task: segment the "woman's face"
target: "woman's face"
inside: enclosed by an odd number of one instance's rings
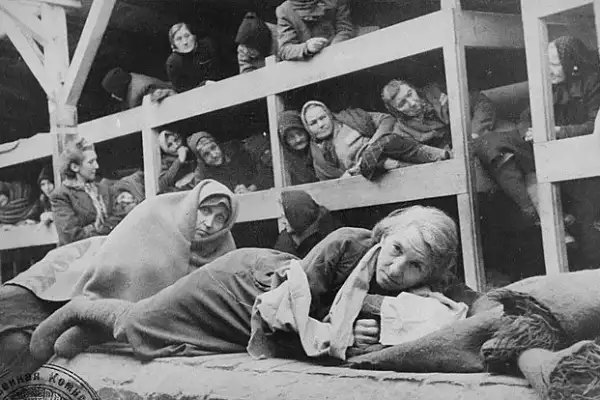
[[[310,133],[319,140],[323,140],[328,138],[332,134],[333,130],[333,122],[326,110],[319,106],[314,106],[308,108],[305,112],[305,117]]]
[[[309,138],[307,133],[304,129],[298,128],[290,128],[285,134],[285,138],[287,146],[291,149],[297,151],[302,151],[306,149],[309,142]]]
[[[45,196],[49,197],[52,192],[54,189],[54,185],[50,180],[46,179],[42,179],[40,183],[40,189]]]
[[[182,145],[182,141],[179,135],[175,134],[171,134],[166,136],[167,153],[171,154],[172,155],[177,155],[178,150]]]
[[[174,34],[173,39],[173,44],[174,50],[180,53],[188,53],[194,50],[196,43],[196,37],[190,32],[188,28],[184,25]]]
[[[431,274],[432,266],[409,245],[406,236],[403,232],[397,232],[384,236],[381,242],[382,247],[378,256],[375,275],[377,284],[384,290],[392,292],[397,292],[423,284]]]
[[[566,77],[565,72],[561,63],[557,48],[554,43],[550,43],[547,48],[550,73],[550,80],[553,85],[561,83],[565,81]]]
[[[223,164],[224,160],[224,156],[222,151],[219,145],[215,142],[211,140],[203,140],[198,143],[196,150],[199,155],[202,159],[206,165],[213,166],[219,166]]]
[[[197,240],[213,234],[223,229],[227,221],[229,212],[227,208],[221,204],[206,206],[201,205],[198,209],[197,214],[195,238]]]

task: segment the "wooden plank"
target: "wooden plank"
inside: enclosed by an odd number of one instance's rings
[[[124,136],[135,132],[142,131],[144,120],[142,106],[82,123],[78,125],[78,132],[92,142],[97,143]]]
[[[551,86],[547,61],[547,54],[548,33],[546,24],[536,16],[526,13],[523,17],[526,48],[527,68],[529,80],[529,86],[534,145],[537,149],[539,145],[555,138]],[[537,186],[539,202],[539,208],[546,268],[547,274],[567,270],[566,249],[562,216],[562,206],[557,188],[554,183],[542,183]],[[545,169],[541,158],[535,158],[536,172]],[[538,182],[542,181],[538,178]]]
[[[589,4],[591,4],[593,0],[521,0],[521,8],[523,17],[528,16],[534,18],[543,18],[562,12]]]
[[[23,29],[24,28],[38,42],[44,46],[47,41],[46,32],[40,19],[30,12],[26,11],[25,7],[19,5],[19,3],[11,2],[0,3],[0,10],[15,22]]]
[[[18,248],[39,246],[59,243],[58,242],[58,237],[54,225],[46,226],[42,224],[35,225],[31,225],[15,226],[5,231],[0,231],[0,250],[4,250]]]
[[[455,159],[462,167],[456,177],[464,182],[465,191],[457,195],[464,272],[466,284],[477,290],[485,290],[485,275],[482,249],[480,241],[480,227],[477,209],[477,196],[475,188],[475,175],[469,147],[470,137],[470,110],[467,78],[465,49],[460,32],[460,10],[450,10],[453,20],[453,27],[445,35],[446,42],[443,49],[444,61],[452,137],[453,150]]]
[[[285,164],[283,158],[283,150],[278,131],[278,126],[279,122],[278,117],[280,113],[284,110],[284,105],[281,96],[277,95],[271,95],[267,97],[267,104],[269,124],[269,134],[271,147],[272,161],[274,173],[274,186],[277,188],[290,185],[290,179],[288,171],[285,170]],[[275,56],[271,56],[266,59],[266,67],[274,66],[276,62]]]
[[[239,75],[165,99],[154,115],[150,125],[154,127],[193,116],[264,98],[270,95],[280,93],[321,81],[410,56],[441,47],[441,43],[449,28],[450,16],[443,12],[437,12],[379,30],[327,48],[320,54],[309,61],[301,62],[281,62],[272,67],[264,68],[245,74]],[[428,35],[415,35],[414,32],[421,31],[424,25],[428,30]],[[398,45],[400,38],[411,38],[411,40],[402,40],[402,45]],[[237,94],[233,99],[231,93]]]
[[[468,47],[503,48],[524,48],[523,30],[521,16],[517,15],[482,12],[468,11],[462,11],[458,16],[458,28],[460,37],[463,44]]]
[[[45,4],[67,7],[75,8],[79,8],[83,7],[81,1],[77,0],[26,0],[25,3],[31,3],[36,4],[34,3]]]
[[[309,193],[319,203],[331,210],[337,210],[424,199],[466,193],[465,180],[460,178],[463,167],[463,162],[455,159],[441,162],[411,166],[391,171],[384,175],[380,181],[372,182],[360,176],[294,186],[294,189],[303,190]],[[280,208],[277,202],[282,189],[275,188],[268,190],[240,195],[240,214],[238,221],[242,222],[278,218],[280,214]]]
[[[156,196],[158,193],[159,176],[161,167],[161,159],[160,148],[158,139],[159,131],[148,126],[142,130],[143,160],[144,170],[145,192],[146,198],[150,198]],[[154,112],[155,105],[151,102],[149,94],[144,97],[142,107],[146,116],[147,116]],[[148,118],[144,118],[146,121]]]
[[[16,24],[9,18],[6,17],[3,20],[3,27],[6,33],[13,44],[26,63],[30,70],[41,86],[44,91],[48,94],[52,91],[49,78],[43,64],[40,60],[38,55],[26,37]]]
[[[61,100],[67,104],[72,105],[76,105],[79,99],[92,64],[102,39],[115,4],[116,0],[94,0],[89,12],[70,66],[66,78],[61,96]]]
[[[537,174],[538,181],[547,183],[586,178],[600,175],[600,157],[598,157],[598,135],[586,135],[578,137],[558,140],[541,143],[536,143],[534,146]]]
[[[50,134],[46,133],[40,133],[30,138],[22,139],[12,143],[7,143],[0,145],[0,168],[4,168],[13,165],[19,164],[38,159],[51,156],[52,154],[52,138]],[[15,148],[7,152],[2,151],[3,146],[8,146],[12,147],[14,144]]]

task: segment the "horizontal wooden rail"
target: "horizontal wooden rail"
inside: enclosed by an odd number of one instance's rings
[[[598,137],[595,135],[584,136],[538,143],[534,145],[537,175],[538,182],[558,182],[562,181],[586,178],[600,175],[600,158],[598,155]]]
[[[521,0],[522,14],[531,17],[544,18],[552,15],[584,6],[588,4],[592,4],[594,0]]]
[[[0,144],[0,168],[3,168],[42,158],[51,156],[52,152],[52,134],[48,133],[38,133],[37,135],[24,139],[20,139],[14,142]],[[4,153],[3,148],[11,148]]]
[[[459,33],[462,43],[467,47],[504,48],[524,48],[524,36],[521,15],[502,14],[485,12],[462,11],[457,14],[457,21]]]
[[[54,225],[48,226],[39,224],[35,225],[26,225],[10,227],[9,229],[0,231],[0,250],[38,246],[57,244],[58,242],[58,237]]]

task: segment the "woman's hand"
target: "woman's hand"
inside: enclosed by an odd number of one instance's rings
[[[378,320],[372,319],[359,319],[355,321],[353,330],[354,342],[354,346],[359,347],[367,346],[379,343],[380,331],[380,325]]]
[[[309,53],[314,54],[318,53],[329,44],[329,43],[328,39],[321,37],[315,37],[307,40],[306,44]]]

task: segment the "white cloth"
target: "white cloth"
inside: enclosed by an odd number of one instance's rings
[[[415,340],[439,329],[453,322],[466,318],[468,307],[465,303],[457,303],[440,293],[421,290],[417,292],[404,292],[395,297],[384,297],[381,308],[381,322],[380,343],[384,345],[395,345]]]

